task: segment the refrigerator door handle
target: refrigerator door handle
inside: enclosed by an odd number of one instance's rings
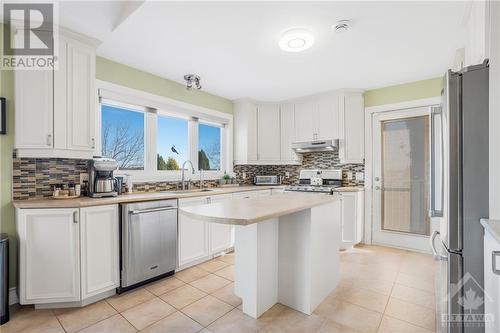
[[[442,117],[442,106],[435,106],[430,108],[430,130],[431,134],[430,143],[430,175],[429,208],[430,206],[429,215],[431,217],[442,217],[443,215],[442,207],[443,201],[443,183],[444,171],[443,166],[444,156],[443,125],[442,118],[440,118],[439,138],[440,142],[439,152],[441,161],[440,162],[440,172],[439,179],[441,183],[440,190],[440,194],[436,193],[437,172],[436,167],[436,156],[437,158],[436,149],[436,117]],[[441,207],[436,207],[436,200],[440,195],[440,201]]]
[[[436,261],[446,261],[448,260],[447,256],[444,256],[438,253],[435,247],[435,238],[440,235],[440,232],[436,230],[436,231],[433,232],[430,238],[430,245],[432,253],[433,256]]]

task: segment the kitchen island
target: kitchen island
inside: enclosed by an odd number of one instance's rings
[[[178,214],[185,214],[191,218],[209,222],[235,225],[235,294],[242,298],[244,314],[257,318],[278,302],[307,314],[311,314],[324,298],[336,288],[339,277],[340,213],[338,196],[334,195],[317,195],[291,193],[275,196],[244,199],[236,199],[210,204],[181,208]]]

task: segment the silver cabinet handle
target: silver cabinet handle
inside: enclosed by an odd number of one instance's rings
[[[174,206],[169,206],[167,207],[153,208],[149,209],[137,210],[133,210],[129,211],[129,214],[134,215],[145,213],[160,212],[160,211],[173,210],[178,208]]]
[[[91,139],[92,143],[92,148],[95,149],[95,138],[93,138]]]
[[[50,146],[52,145],[52,134],[48,134],[47,137],[47,145]]]
[[[496,266],[496,262],[497,262],[496,258],[500,256],[500,251],[492,251],[492,270],[494,274],[499,275],[500,275],[500,268],[499,270]]]
[[[381,179],[379,177],[375,177],[374,179],[375,181],[379,181]]]
[[[438,231],[434,231],[431,236],[430,239],[430,245],[433,256],[436,261],[446,261],[448,257],[440,255],[437,251],[435,247],[435,238],[441,233]]]
[[[74,211],[73,214],[73,223],[78,223],[78,211]]]

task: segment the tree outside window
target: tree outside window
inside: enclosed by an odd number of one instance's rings
[[[198,168],[201,170],[220,170],[221,152],[221,128],[200,123],[198,137],[199,135],[198,150]]]
[[[116,160],[120,169],[125,170],[144,170],[144,113],[106,105],[102,105],[101,112],[101,120],[102,126],[101,131],[102,155]]]
[[[180,170],[180,166],[188,157],[188,122],[187,120],[164,116],[158,116],[157,129],[157,170]]]

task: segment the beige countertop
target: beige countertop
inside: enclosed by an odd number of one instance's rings
[[[192,218],[210,222],[227,224],[242,225],[247,225],[278,217],[290,214],[314,207],[330,203],[337,199],[337,196],[323,195],[316,195],[297,193],[289,193],[285,195],[279,195],[268,197],[259,197],[244,199],[236,199],[201,205],[179,208],[179,213]]]
[[[283,188],[283,186],[241,186],[237,187],[233,187],[215,188],[215,191],[183,193],[175,193],[175,191],[167,191],[167,193],[158,192],[144,193],[138,193],[124,194],[116,197],[100,198],[80,197],[80,198],[64,200],[48,198],[44,199],[28,200],[17,200],[13,201],[14,207],[26,209],[31,208],[74,208],[125,203],[132,202],[185,198],[211,196],[239,192],[263,190],[275,188]]]
[[[485,231],[489,232],[494,239],[499,243],[500,243],[500,220],[481,219],[480,223],[482,224],[485,230]]]

